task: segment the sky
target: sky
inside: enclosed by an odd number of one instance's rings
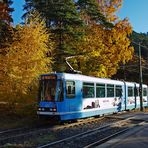
[[[132,24],[133,30],[139,33],[144,33],[148,32],[148,0],[123,0],[123,4],[122,7],[119,12],[119,16],[121,19],[125,19],[123,18],[128,17],[131,24]]]
[[[12,14],[13,19],[14,23],[13,21],[14,25],[15,25],[19,23],[23,22],[23,20],[21,18],[24,13],[23,10],[23,5],[25,4],[25,0],[13,0],[13,3],[11,7],[15,9],[15,10]]]
[[[139,33],[147,33],[148,31],[148,0],[123,0],[123,4],[122,7],[118,13],[118,16],[122,19],[127,18],[125,17],[129,18],[129,20],[133,28],[133,30]],[[23,22],[21,18],[24,12],[23,11],[23,5],[25,4],[24,0],[13,0],[14,2],[12,6],[15,10],[12,15],[13,16],[14,24],[15,25],[19,23]]]

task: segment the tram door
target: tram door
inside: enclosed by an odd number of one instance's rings
[[[134,92],[135,104],[135,108],[137,108],[137,100],[138,92],[138,88],[136,87],[136,83],[134,87]]]
[[[65,104],[66,102],[66,107],[69,112],[73,112],[76,113],[76,111],[80,111],[81,110],[82,102],[82,98],[81,100],[82,96],[82,90],[81,92],[82,85],[81,81],[79,81],[67,80],[66,83],[66,97],[65,102],[66,100]]]

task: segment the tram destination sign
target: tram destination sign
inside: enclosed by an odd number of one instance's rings
[[[45,76],[41,76],[41,80],[54,79],[58,78],[54,75],[47,75]]]

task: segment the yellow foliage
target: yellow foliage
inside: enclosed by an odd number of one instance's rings
[[[105,16],[108,20],[108,21],[113,22],[115,22],[118,18],[116,14],[118,10],[119,11],[120,7],[121,8],[123,0],[98,0],[99,8],[101,11]]]
[[[123,63],[127,62],[132,58],[134,49],[130,45],[130,40],[128,39],[128,35],[130,34],[132,29],[130,25],[127,20],[124,20],[119,22],[111,29],[104,29],[103,26],[97,24],[93,24],[88,30],[87,28],[87,34],[84,41],[81,45],[78,45],[78,51],[76,52],[83,54],[78,60],[80,62],[79,66],[75,67],[77,69],[81,70],[84,74],[102,77],[111,77],[112,75],[116,73],[120,63]]]
[[[131,58],[132,58],[134,49],[130,45],[130,41],[128,37],[132,32],[132,28],[127,18],[123,20],[119,20],[117,16],[116,17],[116,12],[119,10],[122,5],[122,0],[98,0],[98,3],[100,11],[102,12],[109,22],[113,23],[114,26],[112,28],[108,28],[101,25],[97,23],[90,22],[85,31],[86,33],[84,39],[82,43],[77,45],[77,53],[82,57],[78,56],[78,57],[77,61],[81,61],[80,62],[74,65],[75,69],[79,69],[84,74],[102,77],[110,77],[116,73],[118,68],[119,68],[119,64],[128,62]],[[86,20],[85,17],[88,20],[87,16],[82,14],[82,19]]]
[[[43,21],[38,18],[40,17],[36,15],[35,19],[31,19],[29,23],[27,25],[27,23],[23,26],[17,26],[15,30],[14,31],[13,41],[10,47],[8,47],[7,51],[9,52],[5,55],[1,56],[2,63],[1,66],[3,73],[1,77],[2,82],[0,86],[2,91],[2,94],[7,94],[12,97],[14,95],[15,97],[21,95],[19,94],[27,93],[29,87],[31,86],[41,73],[49,72],[51,71],[52,57],[47,57],[47,52],[52,52],[54,44],[53,43],[50,38],[51,38],[51,34],[46,29]]]

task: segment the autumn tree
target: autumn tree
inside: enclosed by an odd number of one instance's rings
[[[44,1],[26,0],[27,4],[27,8],[31,8],[32,11],[35,8],[39,10],[46,18],[46,25],[51,28],[55,36],[57,44],[58,42],[55,55],[55,60],[57,64],[55,69],[59,69],[63,66],[57,62],[63,63],[64,57],[71,55],[76,55],[74,59],[70,59],[70,61],[75,68],[82,71],[84,75],[85,74],[103,77],[110,77],[115,74],[120,64],[129,61],[132,57],[133,49],[130,45],[130,41],[128,38],[132,31],[132,28],[130,24],[127,19],[122,20],[118,19],[116,13],[122,5],[122,0],[82,0],[72,1],[70,0],[66,1],[62,0],[52,1]],[[73,21],[76,20],[80,20],[84,23],[83,27],[80,27],[79,21]],[[79,37],[81,42],[79,42],[73,37]],[[80,33],[83,33],[83,36],[80,36]],[[74,4],[78,7],[76,8]],[[64,71],[64,69],[61,70]]]
[[[117,21],[118,17],[116,14],[120,9],[122,5],[123,0],[97,0],[98,2],[99,8],[102,13],[108,20],[108,21],[116,23],[114,22]]]
[[[106,17],[106,23],[108,20],[108,24],[112,23],[111,24],[110,26],[106,26],[104,23],[96,21],[91,21],[91,18],[93,18],[93,12],[90,16],[86,12],[84,17],[86,20],[86,18],[90,20],[88,25],[87,28],[83,43],[78,45],[78,56],[79,54],[77,61],[81,61],[79,62],[74,61],[70,61],[74,63],[75,68],[79,68],[84,74],[97,76],[102,77],[110,77],[114,74],[116,73],[118,68],[121,63],[125,63],[131,59],[133,54],[133,49],[130,45],[130,41],[128,37],[131,33],[132,32],[132,28],[130,24],[127,19],[122,20],[118,21],[114,18],[117,18],[113,15],[117,9],[113,9],[113,11],[112,12],[110,8],[109,10],[111,11],[105,12],[107,11],[102,12]],[[105,7],[106,6],[109,6],[107,1],[106,0],[107,4],[105,5],[104,4],[104,8],[100,9],[100,5],[97,5],[99,10],[106,10]],[[115,4],[118,6],[118,3],[109,3],[110,7],[114,7]],[[87,2],[86,7],[87,8],[89,8]],[[104,2],[105,4],[105,1],[101,1]],[[110,19],[113,18],[115,19]]]
[[[13,41],[10,47],[6,47],[8,51],[6,55],[1,55],[1,63],[0,67],[2,68],[2,73],[1,80],[3,80],[0,86],[2,91],[3,95],[7,97],[8,100],[9,96],[15,99],[22,94],[23,94],[27,93],[29,88],[38,77],[40,73],[50,72],[51,70],[52,59],[49,53],[47,58],[47,52],[52,52],[53,47],[53,43],[51,40],[51,35],[45,27],[45,24],[43,20],[41,20],[38,13],[34,13],[32,18],[22,26],[18,25],[14,30],[13,34]]]

